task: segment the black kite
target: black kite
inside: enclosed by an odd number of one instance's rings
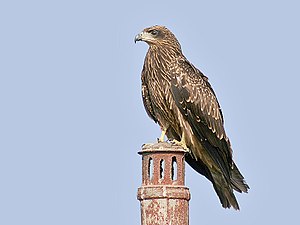
[[[179,43],[174,34],[165,27],[161,26],[155,26],[145,29],[135,37],[135,41],[144,41],[150,46],[146,55],[142,72],[142,95],[144,105],[149,116],[161,126],[162,134],[158,141],[164,141],[165,134],[169,139],[185,148],[189,153],[186,157],[186,161],[191,167],[211,181],[223,207],[239,209],[238,203],[232,190],[240,192],[247,192],[249,186],[245,183],[244,178],[233,161],[230,141],[226,135],[224,128],[223,116],[218,101],[214,92],[206,77],[194,66],[189,62],[183,54]]]

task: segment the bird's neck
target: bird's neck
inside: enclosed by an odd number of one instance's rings
[[[166,46],[160,47],[154,46],[150,46],[148,50],[147,55],[145,58],[144,68],[147,73],[146,74],[147,79],[154,81],[155,80],[158,82],[163,82],[164,80],[168,82],[169,83],[171,79],[170,68],[172,64],[178,57],[182,56],[182,52],[175,49],[170,48],[166,48]]]
[[[167,60],[170,59],[177,57],[180,55],[182,55],[182,53],[181,49],[176,46],[170,46],[166,44],[164,45],[159,46],[155,45],[150,45],[148,50],[149,54],[157,54],[157,55],[162,57]]]
[[[170,64],[177,58],[181,56],[182,56],[182,54],[181,50],[177,48],[173,48],[168,46],[157,46],[153,45],[155,46],[150,46],[147,53],[148,64],[150,68],[148,69],[153,69],[168,70]]]

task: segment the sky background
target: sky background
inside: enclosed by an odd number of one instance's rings
[[[174,32],[181,44],[185,56],[208,77],[217,95],[224,113],[226,130],[233,147],[235,160],[251,188],[249,194],[236,194],[242,211],[223,210],[210,183],[187,166],[186,184],[190,189],[192,196],[190,203],[190,224],[245,224],[299,224],[299,181],[299,136],[300,56],[299,1],[232,1],[128,1],[18,1],[11,1],[1,1],[0,10],[0,225],[75,225],[118,224],[127,225],[140,224],[140,206],[136,197],[137,189],[141,184],[141,157],[137,154],[143,143],[154,142],[160,134],[159,127],[147,117],[142,104],[140,75],[148,46],[144,43],[134,44],[134,36],[144,28],[156,24],[165,25]]]

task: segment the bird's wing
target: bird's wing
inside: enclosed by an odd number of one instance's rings
[[[141,78],[142,82],[142,97],[144,106],[149,117],[155,121],[156,122],[157,122],[157,118],[155,116],[152,104],[149,93],[149,91],[146,79],[145,79],[147,75],[146,74],[147,72],[144,67],[143,69]]]
[[[207,78],[197,69],[185,59],[183,58],[174,63],[170,70],[172,78],[171,83],[171,89],[176,105],[184,116],[185,119],[187,120],[198,140],[213,160],[228,178],[230,178],[230,166],[232,163],[232,156],[230,144],[228,139],[226,136],[223,124],[223,118],[221,110],[215,94],[210,85]],[[194,155],[200,154],[192,150]]]

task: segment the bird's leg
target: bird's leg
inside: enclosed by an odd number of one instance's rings
[[[167,128],[161,128],[162,131],[161,134],[160,138],[158,138],[158,143],[163,142],[164,142],[164,138],[166,134],[167,130]]]
[[[184,133],[183,133],[180,141],[174,139],[170,142],[173,144],[181,146],[183,149],[189,152],[189,150],[186,144],[185,139]]]
[[[174,139],[170,142],[173,144],[178,145],[185,149],[188,149],[184,140],[182,138],[181,141],[178,141]]]

